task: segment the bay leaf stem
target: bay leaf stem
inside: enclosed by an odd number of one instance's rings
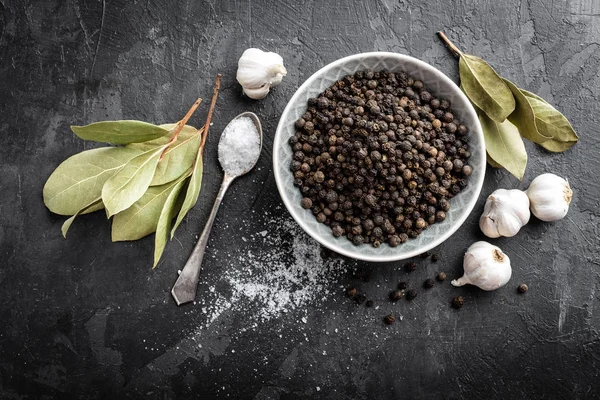
[[[204,127],[204,131],[202,134],[202,140],[199,151],[202,152],[204,147],[212,117],[218,96],[220,88],[220,83],[222,75],[221,74],[217,74],[213,91],[213,95],[210,106],[206,121]]]
[[[451,51],[455,57],[460,58],[458,57],[463,56],[463,54],[460,49],[457,48],[448,38],[442,31],[437,32],[437,34],[444,43]]]
[[[161,156],[159,161],[163,159],[167,150],[171,144],[175,143],[177,139],[180,132],[196,110],[202,101],[202,99],[198,98],[186,114],[183,119],[178,122],[173,129],[173,134],[166,147],[165,150]]]

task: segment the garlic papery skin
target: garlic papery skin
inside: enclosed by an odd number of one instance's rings
[[[272,52],[265,52],[259,49],[253,48],[245,50],[238,62],[238,67],[236,79],[242,87],[245,94],[252,99],[262,99],[268,94],[270,87],[279,84],[287,72],[283,64],[283,60],[281,56]]]
[[[478,241],[470,246],[465,254],[463,263],[464,275],[460,278],[451,282],[452,286],[462,286],[466,284],[471,284],[489,292],[503,286],[509,281],[512,274],[512,270],[509,257],[498,247],[484,241]]]
[[[543,221],[556,221],[561,219],[567,214],[572,197],[573,192],[566,180],[556,175],[549,173],[545,173],[535,178],[531,183],[526,193],[529,198],[531,211],[537,218]]]
[[[507,237],[511,237],[517,234],[522,226],[524,226],[530,220],[530,202],[528,197],[523,191],[516,189],[507,190],[505,189],[498,189],[491,194],[487,199],[485,204],[483,213],[480,218],[479,224],[482,231],[487,237],[493,238],[497,238],[501,236]]]

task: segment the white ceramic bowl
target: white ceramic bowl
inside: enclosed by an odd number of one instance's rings
[[[340,59],[320,69],[304,82],[291,99],[283,112],[275,134],[273,152],[274,172],[277,186],[285,206],[299,225],[311,236],[323,245],[336,252],[352,258],[374,262],[394,261],[409,258],[422,253],[435,247],[447,239],[460,227],[474,207],[483,185],[486,158],[483,135],[475,110],[457,85],[441,72],[428,64],[412,57],[395,53],[383,52],[373,52],[354,55]],[[303,209],[300,204],[302,196],[299,189],[293,185],[293,175],[290,169],[293,152],[287,140],[295,133],[295,121],[306,111],[308,98],[317,96],[336,81],[360,70],[387,70],[393,72],[405,72],[411,77],[423,81],[425,88],[438,97],[450,101],[453,113],[469,130],[469,144],[471,155],[468,163],[474,168],[468,186],[450,201],[451,207],[444,221],[430,226],[417,237],[394,248],[383,243],[378,249],[369,244],[355,245],[345,237],[335,238],[326,224],[318,223],[310,210]]]

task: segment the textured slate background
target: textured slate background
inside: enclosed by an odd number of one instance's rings
[[[429,2],[419,1],[176,1],[77,0],[0,1],[0,399],[57,398],[283,398],[599,398],[600,347],[598,301],[599,112],[600,4],[591,0],[542,1],[533,0]],[[434,35],[443,29],[463,50],[483,57],[507,78],[549,100],[568,117],[581,137],[580,143],[564,154],[550,154],[527,142],[530,161],[522,184],[506,173],[489,169],[480,202],[464,226],[436,251],[443,257],[436,265],[420,260],[421,268],[408,277],[399,263],[375,265],[346,260],[324,250],[307,269],[336,265],[336,273],[322,275],[325,283],[302,289],[310,296],[287,312],[262,318],[269,305],[238,295],[223,277],[227,272],[240,273],[249,266],[231,254],[255,254],[269,266],[267,254],[294,252],[293,240],[280,240],[279,236],[301,235],[313,250],[317,245],[300,234],[280,202],[272,173],[270,146],[280,113],[296,88],[318,68],[345,55],[374,50],[395,51],[418,57],[457,79],[457,63]],[[129,118],[161,123],[176,121],[199,95],[209,100],[214,75],[225,74],[207,150],[207,164],[201,201],[186,220],[157,269],[150,270],[153,238],[131,243],[111,243],[109,226],[100,212],[77,220],[66,240],[59,234],[63,218],[50,214],[42,203],[41,190],[51,171],[69,155],[97,145],[74,138],[67,126],[99,120]],[[409,303],[390,304],[385,297],[398,281],[408,279],[414,286],[440,269],[455,277],[461,274],[461,256],[470,243],[483,238],[476,224],[485,196],[497,188],[523,188],[542,171],[567,176],[575,192],[569,215],[562,221],[547,224],[534,219],[515,238],[494,240],[513,260],[513,277],[507,287],[491,294],[470,288],[453,289],[447,282]],[[234,184],[214,226],[197,304],[177,309],[168,292],[203,226],[222,177],[215,158],[218,135],[228,120],[243,110],[255,111],[263,120],[266,140],[258,170]],[[282,54],[289,73],[280,87],[259,103],[244,99],[234,78],[238,57],[251,45]],[[378,310],[357,306],[343,296],[343,287],[354,283],[380,306]],[[380,319],[392,310],[404,319],[389,328]],[[466,306],[457,312],[448,303],[458,293],[466,297]],[[524,281],[531,287],[528,294],[519,297],[514,288]],[[208,100],[191,122],[200,125]],[[354,277],[371,274],[368,283]]]

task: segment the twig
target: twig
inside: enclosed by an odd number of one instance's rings
[[[442,31],[437,32],[437,34],[440,38],[451,51],[455,57],[459,57],[464,55],[447,37]]]
[[[204,127],[204,131],[202,134],[202,141],[200,147],[200,153],[203,150],[208,133],[212,117],[218,96],[220,88],[220,81],[222,76],[221,74],[217,74],[214,87],[212,100]]]
[[[188,111],[184,117],[184,118],[179,121],[172,130],[173,130],[173,134],[171,138],[167,144],[159,160],[160,161],[162,160],[171,144],[176,141],[179,134],[187,122],[191,117],[198,107],[203,100],[199,97]]]

